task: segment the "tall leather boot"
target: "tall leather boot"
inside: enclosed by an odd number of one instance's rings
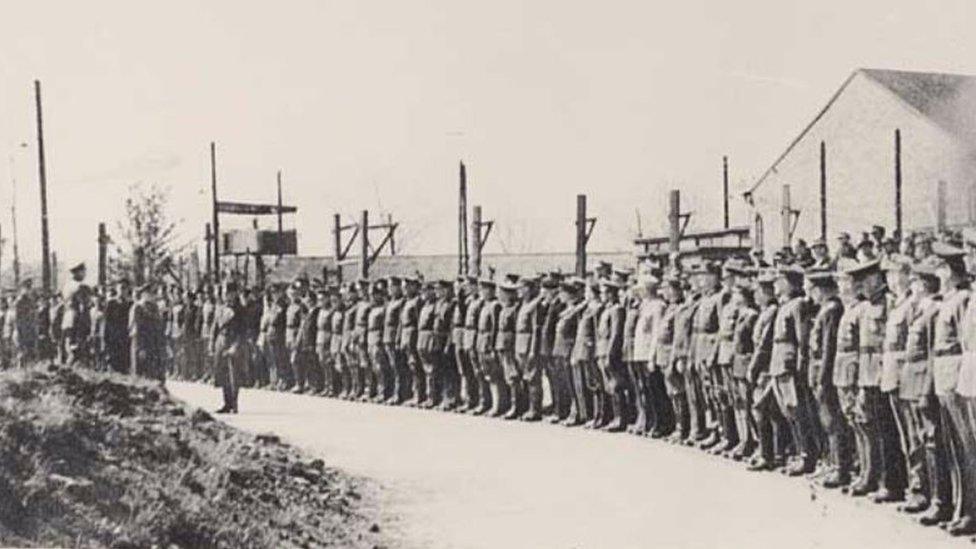
[[[522,390],[521,384],[519,380],[514,380],[507,384],[510,397],[510,402],[508,408],[503,415],[504,419],[511,420],[518,418],[521,414],[520,406],[524,397]]]
[[[604,428],[606,430],[610,432],[622,432],[626,427],[626,420],[624,416],[623,397],[619,391],[609,395],[609,401],[611,412],[611,418]]]
[[[541,420],[542,398],[542,388],[540,383],[530,383],[528,386],[528,410],[520,417],[524,421],[537,421]]]

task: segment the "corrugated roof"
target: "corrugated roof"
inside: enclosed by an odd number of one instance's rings
[[[789,145],[786,149],[744,195],[749,195],[757,189],[815,124],[826,114],[854,77],[860,73],[878,83],[922,116],[927,118],[948,133],[963,140],[976,142],[976,125],[973,121],[973,116],[976,112],[976,76],[969,75],[862,68],[854,71],[831,97],[828,102]],[[969,113],[960,117],[959,113]]]

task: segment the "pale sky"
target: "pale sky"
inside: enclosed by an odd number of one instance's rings
[[[592,215],[599,217],[590,250],[627,250],[636,232],[639,209],[645,235],[662,233],[667,189],[682,188],[684,205],[694,212],[691,228],[716,228],[721,222],[721,156],[729,154],[733,186],[733,224],[746,222],[739,193],[767,168],[855,67],[976,73],[976,1],[935,1],[607,1],[274,1],[61,2],[4,0],[0,26],[0,213],[4,237],[10,235],[8,155],[14,155],[22,262],[38,261],[40,232],[32,80],[43,84],[52,244],[64,261],[95,259],[96,222],[107,221],[112,232],[129,182],[155,182],[172,188],[174,214],[185,221],[184,238],[197,238],[210,215],[208,142],[218,143],[218,175],[224,200],[273,200],[275,170],[284,170],[285,202],[300,206],[295,220],[301,254],[332,254],[331,214],[390,213],[401,223],[400,246],[403,253],[453,253],[456,249],[457,161],[468,165],[471,205],[480,204],[497,226],[485,251],[572,251],[576,193],[588,193]],[[2,261],[7,269],[11,247],[5,246]]]

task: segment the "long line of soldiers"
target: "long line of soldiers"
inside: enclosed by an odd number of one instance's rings
[[[822,240],[805,252],[782,250],[770,267],[759,256],[660,269],[642,264],[637,274],[602,264],[586,279],[553,273],[532,277],[427,281],[412,277],[395,277],[336,286],[302,280],[254,291],[232,282],[191,292],[145,286],[132,291],[124,280],[105,295],[86,289],[83,265],[72,271],[73,281],[63,298],[37,301],[34,321],[29,286],[4,313],[4,348],[21,362],[32,355],[150,377],[211,380],[224,391],[223,413],[236,413],[241,385],[397,405],[402,405],[632,433],[692,446],[748,464],[752,471],[778,470],[881,503],[894,502],[925,525],[941,525],[954,535],[976,535],[976,302],[969,285],[976,268],[976,232],[932,238],[862,240],[855,248],[843,234],[839,251],[830,258]]]

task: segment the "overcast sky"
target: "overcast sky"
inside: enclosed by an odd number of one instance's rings
[[[128,184],[153,182],[172,188],[174,215],[183,220],[185,239],[198,238],[209,215],[208,142],[217,141],[219,182],[224,199],[274,200],[274,172],[284,170],[285,201],[300,207],[295,219],[302,254],[331,254],[331,214],[389,213],[401,223],[400,248],[405,253],[453,253],[456,249],[457,162],[468,164],[471,205],[480,204],[497,225],[487,251],[571,251],[576,193],[588,193],[592,214],[599,218],[591,243],[592,250],[625,250],[637,230],[638,209],[645,235],[662,233],[667,189],[681,188],[695,228],[712,228],[721,224],[721,156],[729,154],[734,195],[733,224],[746,222],[739,192],[763,172],[856,67],[976,73],[976,2],[968,0],[925,2],[893,0],[612,2],[552,1],[282,1],[52,2],[5,2],[0,25],[0,137],[4,167],[0,172],[0,225],[9,236],[10,185],[7,158],[14,155],[22,261],[36,261],[40,246],[32,80],[39,78],[43,86],[52,242],[64,261],[95,258],[96,222],[117,220]]]

